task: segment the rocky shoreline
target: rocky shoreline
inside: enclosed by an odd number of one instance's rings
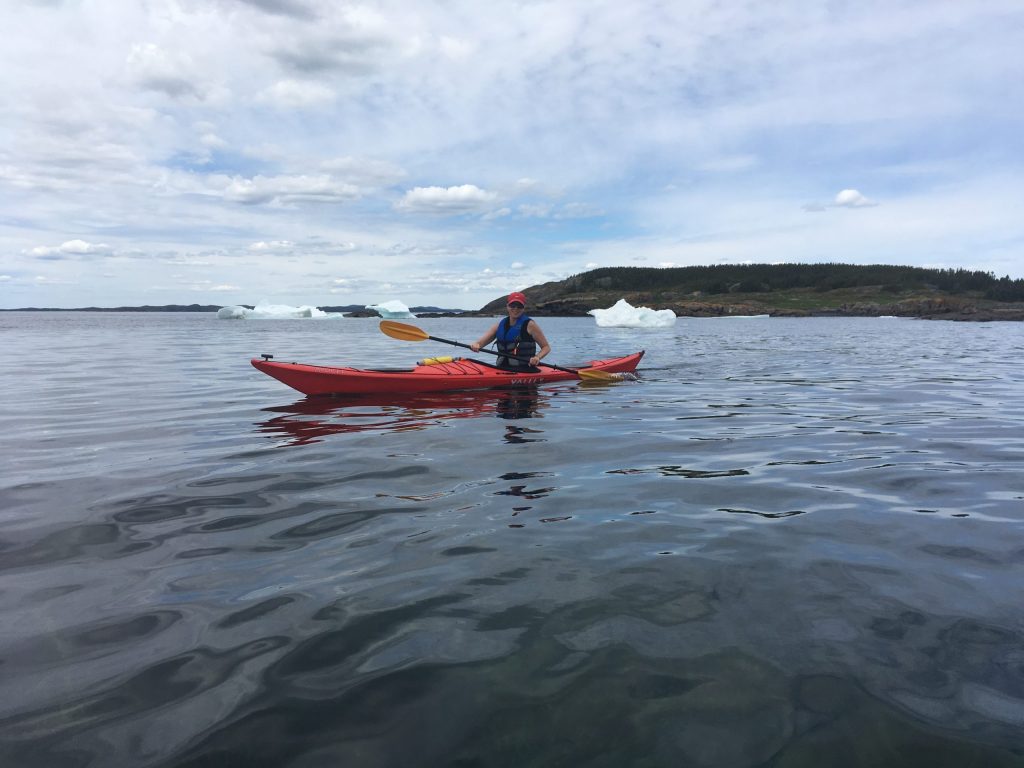
[[[942,298],[899,302],[889,305],[883,305],[867,303],[854,303],[841,306],[834,310],[817,311],[813,313],[779,310],[769,314],[776,317],[827,316],[860,317],[882,317],[886,316],[905,317],[928,320],[941,320],[979,322],[1000,321],[1024,321],[1024,306],[980,306],[976,303],[964,300]]]
[[[659,300],[653,296],[640,293],[616,297],[593,295],[552,298],[548,300],[533,300],[529,314],[536,316],[561,316],[566,317],[587,316],[588,309],[610,307],[620,298],[625,298],[632,306],[643,306],[658,310],[671,309],[678,317],[695,317],[700,318],[767,315],[771,317],[884,317],[891,316],[916,319],[978,322],[1001,321],[1024,321],[1024,304],[989,302],[957,297],[914,298],[895,301],[891,303],[849,302],[832,307],[801,309],[776,306],[767,301],[742,301],[718,302],[701,299]],[[461,316],[493,316],[504,312],[500,303],[492,302],[478,312],[466,312]],[[446,314],[420,316],[452,316]]]

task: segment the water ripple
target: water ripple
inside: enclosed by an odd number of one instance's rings
[[[1024,632],[1017,597],[1024,572],[1024,502],[1019,465],[1024,443],[1024,326],[840,320],[684,321],[656,332],[597,328],[588,320],[551,318],[544,323],[561,363],[646,347],[641,379],[600,388],[568,383],[531,390],[457,393],[440,397],[302,398],[250,369],[247,359],[261,350],[312,361],[403,366],[411,352],[380,334],[373,322],[228,324],[203,316],[45,315],[3,318],[6,349],[25,363],[5,390],[0,437],[10,468],[0,481],[0,764],[74,767],[394,765],[811,765],[843,754],[844,766],[1019,766],[1024,707]],[[425,319],[444,338],[470,338],[480,330],[476,319]]]

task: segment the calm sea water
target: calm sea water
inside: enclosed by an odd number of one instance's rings
[[[222,321],[209,314],[0,313],[4,359],[0,422],[0,761],[2,766],[250,766],[723,766],[1024,766],[1024,325],[947,323],[888,319],[681,319],[671,330],[600,329],[589,319],[544,319],[557,364],[646,349],[641,381],[594,387],[569,382],[520,393],[479,392],[417,399],[307,400],[248,366],[253,355],[331,364],[400,365],[453,348],[390,340],[369,320]],[[470,342],[480,334],[483,319],[415,320],[433,335]]]

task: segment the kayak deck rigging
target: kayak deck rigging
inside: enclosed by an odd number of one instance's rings
[[[429,367],[443,369],[439,372],[445,375],[463,375],[477,373],[481,367],[490,369],[505,374],[513,372],[488,362],[467,358],[458,358],[446,363],[431,363],[427,365],[418,364],[410,367],[400,368],[377,368],[355,369],[359,370],[385,374],[400,373],[413,374],[420,368]],[[542,369],[534,368],[527,368],[528,372],[538,372]]]

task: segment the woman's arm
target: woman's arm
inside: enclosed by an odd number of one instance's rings
[[[530,359],[530,365],[536,367],[541,359],[551,352],[550,345],[539,325],[531,319],[527,327],[530,334],[540,346],[537,354]]]
[[[477,341],[469,345],[474,352],[479,352],[479,350],[495,339],[497,332],[499,323],[495,323],[488,331],[488,332]]]

